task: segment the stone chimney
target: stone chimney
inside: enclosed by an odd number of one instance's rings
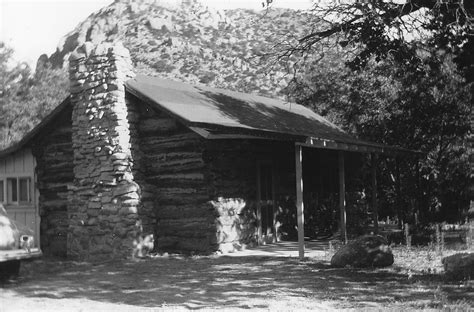
[[[131,137],[125,93],[124,82],[134,76],[128,50],[120,44],[105,43],[95,46],[88,42],[74,50],[69,60],[70,90],[73,108],[72,117],[72,138],[74,154],[74,185],[69,191],[69,230],[67,244],[68,257],[83,259],[107,259],[115,256],[124,257],[131,256],[134,241],[140,233],[140,222],[137,211],[140,204],[140,187],[134,180],[132,169],[133,161],[131,150]]]

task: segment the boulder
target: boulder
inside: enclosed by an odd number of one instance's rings
[[[450,278],[455,280],[470,279],[474,278],[474,253],[458,253],[460,254],[455,254],[451,256],[446,257],[442,259],[442,264],[443,264],[446,276]]]
[[[360,237],[344,246],[335,253],[331,260],[331,265],[335,267],[343,267],[347,266],[358,267],[386,267],[392,265],[394,261],[394,257],[386,239],[378,235],[366,235]]]

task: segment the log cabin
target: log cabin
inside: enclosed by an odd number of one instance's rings
[[[18,143],[0,152],[0,200],[14,219],[35,229],[38,242],[45,254],[80,259],[98,259],[130,256],[139,236],[154,234],[156,249],[167,251],[204,253],[236,251],[248,245],[271,243],[293,234],[299,239],[299,256],[304,257],[304,206],[308,207],[324,193],[336,194],[335,202],[342,236],[346,239],[346,168],[355,172],[361,155],[391,153],[396,149],[354,138],[311,110],[300,105],[254,95],[134,74],[128,51],[119,44],[101,44],[96,46],[86,43],[73,52],[69,61],[70,95]]]

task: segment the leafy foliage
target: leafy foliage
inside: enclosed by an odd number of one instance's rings
[[[401,1],[375,1],[348,1],[340,2],[316,1],[312,11],[315,17],[313,30],[301,38],[290,50],[293,54],[321,53],[321,46],[338,44],[350,48],[351,56],[347,63],[352,69],[364,68],[372,59],[378,61],[389,56],[400,62],[411,63],[415,66],[422,65],[419,53],[420,48],[433,48],[451,53],[455,56],[455,62],[463,72],[468,83],[474,81],[473,53],[473,33],[474,3],[470,1],[413,0]]]
[[[424,152],[417,157],[406,157],[397,161],[389,158],[380,164],[380,199],[386,214],[396,214],[408,222],[415,212],[429,218],[435,217],[445,220],[461,219],[469,206],[469,168],[467,138],[469,134],[473,82],[471,74],[473,59],[467,56],[472,54],[472,8],[470,4],[454,1],[447,5],[441,5],[436,1],[410,1],[404,5],[382,1],[348,1],[344,3],[317,3],[313,11],[317,17],[315,30],[302,38],[297,46],[293,47],[282,56],[298,53],[302,55],[308,69],[295,78],[289,90],[297,100],[329,118],[347,130],[369,140],[386,144],[403,147]]]
[[[60,100],[66,98],[67,86],[66,88],[67,80],[63,71],[59,70],[53,70],[47,66],[39,66],[35,74],[33,76],[29,67],[26,63],[14,64],[12,58],[13,50],[0,42],[0,80],[2,81],[0,89],[0,149],[7,147],[12,143],[18,140],[54,108]]]
[[[13,50],[0,42],[0,78],[1,82],[0,91],[0,116],[3,116],[0,120],[0,147],[8,145],[9,142],[17,138],[17,130],[23,122],[24,116],[28,109],[23,104],[23,100],[28,92],[29,83],[30,70],[26,63],[21,63],[11,66]]]

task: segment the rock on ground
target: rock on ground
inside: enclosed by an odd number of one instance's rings
[[[335,253],[331,260],[331,265],[335,267],[343,267],[347,266],[358,267],[384,267],[392,265],[394,261],[393,254],[386,239],[378,235],[367,235],[360,237],[344,246]]]
[[[442,259],[442,263],[444,266],[445,273],[447,277],[457,280],[468,279],[474,278],[474,253],[459,253]]]

